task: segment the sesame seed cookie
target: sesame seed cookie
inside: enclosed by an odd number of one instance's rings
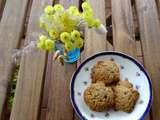
[[[114,106],[114,95],[113,91],[111,87],[106,87],[104,83],[100,82],[98,83],[91,84],[91,86],[86,89],[84,93],[84,100],[86,103],[90,108],[91,109],[98,112],[101,112],[106,110],[113,106]]]
[[[92,82],[95,83],[99,81],[101,81],[105,83],[107,85],[112,84],[110,83],[115,83],[119,81],[120,77],[119,67],[118,66],[114,61],[107,60],[105,61],[101,61],[97,62],[97,63],[92,69],[91,74]]]
[[[139,97],[139,95],[138,91],[137,91],[133,89],[133,85],[127,81],[121,81],[117,84],[118,85],[114,87],[115,101],[115,110],[119,110],[130,113],[131,112],[132,112],[137,101]]]
[[[131,88],[132,90],[133,86],[128,80],[120,80],[117,84],[117,85],[124,86],[128,88]]]

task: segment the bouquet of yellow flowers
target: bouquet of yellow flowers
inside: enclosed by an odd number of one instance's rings
[[[85,25],[89,27],[90,28],[95,28],[100,31],[106,32],[105,28],[101,23],[99,19],[94,19],[93,15],[93,11],[89,2],[86,1],[82,3],[82,6],[83,12],[80,12],[76,6],[71,6],[67,9],[63,9],[65,8],[60,4],[57,4],[53,6],[49,5],[45,7],[44,12],[40,18],[40,27],[45,30],[47,34],[45,35],[40,35],[37,45],[38,48],[42,50],[51,51],[55,51],[55,54],[54,59],[59,59],[68,63],[72,63],[78,60],[78,59],[80,55],[80,50],[84,45],[82,31],[81,33],[80,28]]]

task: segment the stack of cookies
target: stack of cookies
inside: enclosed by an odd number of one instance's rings
[[[93,67],[91,72],[92,84],[85,90],[84,95],[84,99],[87,105],[93,110],[99,112],[105,111],[112,108],[116,110],[124,111],[129,113],[133,111],[135,105],[139,97],[139,95],[138,91],[134,90],[133,85],[127,80],[120,80],[120,73],[118,65],[113,61],[107,60],[105,61],[100,61]]]

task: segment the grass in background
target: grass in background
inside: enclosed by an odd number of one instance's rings
[[[13,75],[10,85],[10,92],[8,96],[7,107],[8,111],[11,112],[13,101],[15,93],[16,85],[18,77],[19,67],[19,65],[17,65],[15,69],[15,73],[14,71]]]

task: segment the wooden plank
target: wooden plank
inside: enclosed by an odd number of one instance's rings
[[[4,0],[0,0],[0,10],[2,5],[3,4]]]
[[[113,32],[114,46],[115,50],[120,51],[126,53],[138,59],[140,60],[138,61],[142,62],[143,59],[138,57],[138,58],[137,57],[136,43],[135,38],[133,18],[131,3],[131,2],[127,0],[123,0],[123,2],[120,0],[112,0],[112,12],[113,28]],[[138,43],[137,45],[139,45],[138,48],[138,54],[143,54],[139,51],[141,50],[140,47],[141,47],[140,44]],[[149,120],[149,117],[145,118]]]
[[[139,40],[139,25],[137,16],[137,12],[135,6],[135,2],[132,6],[132,10],[134,22],[134,28],[136,40],[137,40],[137,37]]]
[[[74,120],[81,120],[75,112]]]
[[[142,64],[144,64],[143,57],[144,56],[137,56],[137,60]]]
[[[113,51],[114,49],[112,44],[110,44],[107,40],[107,47],[109,51]]]
[[[85,43],[84,52],[82,54],[82,59],[84,60],[86,57],[101,51],[105,51],[107,49],[106,42],[106,37],[105,33],[104,35],[96,33],[94,29],[87,29],[86,27],[85,34]],[[106,19],[105,14],[106,16],[105,11],[105,0],[88,0],[91,4],[92,5],[95,16],[95,17],[100,19],[104,25],[106,25],[105,21]]]
[[[109,44],[111,49],[111,46],[109,42],[107,42],[106,37],[106,35],[101,35],[97,34],[94,30],[90,30],[86,28],[85,31],[85,45],[84,50],[81,56],[81,60],[79,60],[79,62],[78,66],[82,60],[83,61],[86,57],[88,57],[93,54],[99,51],[103,51],[107,49]],[[93,8],[94,13],[96,17],[100,18],[100,19],[105,26],[105,17],[106,19],[105,14],[106,16],[105,11],[105,0],[98,0],[100,1],[94,0],[89,0],[89,1]],[[75,113],[74,120],[80,120],[80,119]],[[102,12],[97,12],[100,11]]]
[[[47,108],[48,103],[49,93],[51,85],[51,80],[52,72],[50,71],[52,71],[53,57],[53,53],[49,53],[48,55],[47,64],[46,71],[45,75],[46,73],[45,77],[44,86],[43,92],[42,101],[41,107],[42,109]]]
[[[51,87],[49,93],[49,97],[48,108],[47,115],[46,119],[49,120],[72,120],[73,116],[73,111],[72,106],[70,102],[69,95],[69,85],[72,74],[75,70],[76,68],[76,64],[71,65],[67,64],[66,64],[63,66],[57,63],[53,63],[52,67],[53,67],[52,75],[51,82]]]
[[[132,5],[133,10],[132,8],[133,12],[134,22],[135,31],[136,41],[136,49],[137,53],[136,51],[137,59],[141,64],[144,64],[144,59],[143,55],[141,42],[139,38],[139,27],[137,13],[135,6],[135,3],[133,7]],[[150,113],[148,113],[144,120],[150,120],[151,119],[150,116],[151,118]]]
[[[144,61],[142,50],[141,41],[139,40],[137,41],[136,42],[136,51],[137,59],[141,64],[145,64],[144,63],[143,59]]]
[[[72,106],[70,102],[69,87],[71,77],[76,68],[76,63],[74,64],[66,64],[63,66],[56,62],[54,62],[52,66],[53,71],[52,69],[51,73],[52,73],[50,84],[50,88],[48,102],[48,110],[46,114],[46,119],[49,120],[72,120],[73,118],[73,110]],[[71,2],[68,2],[68,0],[61,0],[58,2],[66,7],[64,8],[70,7],[68,6],[72,4],[78,6],[79,6],[79,0],[75,0]]]
[[[10,120],[36,120],[38,117],[40,101],[42,88],[43,82],[43,75],[45,68],[45,62],[46,56],[45,52],[43,52],[34,47],[28,47],[26,51],[24,52],[23,52],[21,60],[19,77],[17,83],[16,91],[15,96],[13,107],[11,114]],[[38,32],[40,32],[38,21],[39,20],[39,16],[42,14],[44,6],[47,4],[49,4],[53,3],[49,0],[43,0],[39,1],[37,0],[33,0],[28,26],[25,43],[28,43],[37,39],[38,39],[37,31]]]
[[[111,12],[111,0],[106,0],[105,3],[105,11],[106,9],[105,14],[107,15],[105,15],[107,19],[108,14],[109,16]]]
[[[142,49],[141,41],[139,40],[137,41],[136,42],[136,49],[137,53],[136,51],[137,59],[141,64],[144,64],[144,59]],[[150,120],[151,118],[150,117],[150,113],[148,113],[148,114],[145,118],[144,120]]]
[[[160,51],[159,47],[160,43],[159,37],[160,39],[160,24],[158,19],[158,15],[155,2],[154,0],[136,0],[136,5],[138,14],[140,29],[140,35],[142,43],[142,47],[144,58],[144,62],[145,66],[149,72],[151,76],[152,80],[153,88],[153,96],[152,113],[153,120],[159,120],[160,118],[160,108],[159,110],[160,102],[160,93],[159,95],[160,89],[160,80],[159,82],[160,74],[160,60],[159,62],[160,56]]]
[[[120,0],[112,0],[112,18],[113,34],[113,38],[114,46],[115,50],[123,52],[135,57],[136,57],[136,51],[135,36],[133,22],[133,17],[132,13],[131,2],[128,0],[123,0],[123,2]]]
[[[158,10],[159,16],[159,20],[160,18],[160,0],[156,0]]]
[[[105,0],[105,7],[107,8],[111,8],[111,0]]]
[[[0,20],[1,18],[3,12],[3,8],[6,0],[0,0]]]
[[[46,119],[47,111],[48,102],[50,89],[51,87],[51,81],[52,71],[51,73],[52,69],[53,57],[53,53],[49,53],[48,56],[46,69],[45,76],[44,86],[42,96],[41,104],[40,108],[41,106],[40,111],[40,120],[45,120]]]
[[[44,63],[39,64],[37,63],[41,63],[38,61],[45,61],[45,55],[41,55],[43,54],[40,52],[35,54],[35,52],[31,52],[33,53],[24,53],[22,57],[20,68],[20,71],[18,80],[17,85],[14,102],[10,120],[36,120],[38,115],[38,110],[39,108],[42,83],[43,74],[44,70]],[[34,59],[31,63],[31,58]],[[30,67],[29,64],[28,64],[29,62],[27,61],[30,61]],[[32,49],[35,51],[37,50]],[[41,60],[39,59],[40,57],[41,59]],[[32,57],[35,56],[37,57]]]
[[[150,113],[148,113],[144,119],[145,120],[155,120],[150,118],[150,116],[151,118]]]
[[[106,37],[107,41],[108,50],[113,50],[112,43],[113,45],[112,33],[111,29],[112,21],[112,17],[111,4],[111,0],[106,0],[105,3],[105,13],[106,21],[106,25],[108,29],[107,38]]]
[[[136,41],[136,55],[139,56],[143,56],[142,53],[141,41]]]
[[[13,50],[18,47],[20,36],[21,38],[21,32],[23,28],[23,25],[25,17],[25,12],[27,8],[27,5],[28,1],[25,1],[14,0],[10,1],[7,1],[4,10],[3,16],[1,20],[0,27],[0,66],[0,119],[2,116],[2,112],[4,105],[6,97],[7,92],[8,84],[10,81],[11,76],[12,72],[13,64],[12,65],[13,59],[12,61]]]
[[[40,119],[37,120],[46,120],[46,116],[47,110],[46,108],[42,108],[40,112]]]

